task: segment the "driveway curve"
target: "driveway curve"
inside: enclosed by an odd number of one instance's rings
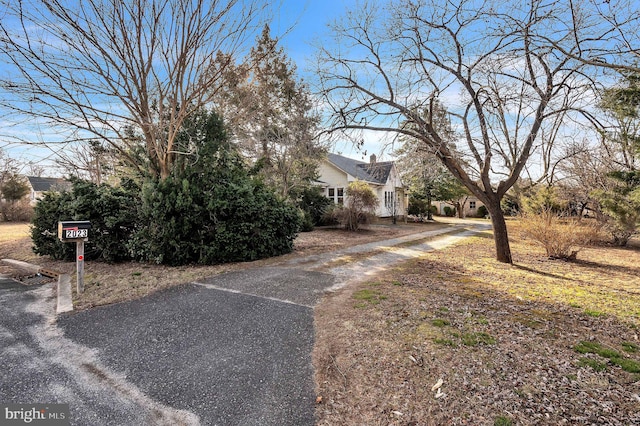
[[[0,402],[27,402],[70,403],[72,424],[137,425],[141,424],[224,425],[314,425],[315,398],[311,354],[313,346],[313,309],[325,293],[372,276],[392,265],[453,243],[476,232],[490,229],[490,225],[480,222],[456,223],[449,229],[409,235],[401,238],[357,246],[335,252],[295,259],[271,267],[253,268],[228,273],[156,293],[143,299],[97,308],[71,315],[63,315],[54,320],[50,286],[29,290],[3,290],[3,295],[23,304],[31,322],[21,338],[31,341],[29,355],[38,358],[54,374],[61,374],[58,392],[37,392],[39,400],[23,401],[33,383],[13,392],[10,386],[0,387]],[[4,303],[0,303],[1,335],[8,339],[6,330],[18,330]],[[20,381],[20,377],[7,377],[1,382]]]

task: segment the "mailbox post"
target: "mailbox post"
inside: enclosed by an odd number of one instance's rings
[[[89,231],[91,227],[90,221],[62,221],[58,223],[58,237],[63,243],[76,242],[76,259],[77,281],[77,292],[82,293],[84,289],[84,242],[88,241]]]

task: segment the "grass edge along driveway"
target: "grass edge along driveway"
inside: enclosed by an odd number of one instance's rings
[[[580,252],[576,263],[545,259],[544,250],[520,238],[517,221],[509,225],[515,265],[505,265],[494,260],[492,235],[488,232],[446,249],[431,253],[329,297],[316,310],[316,342],[314,353],[318,402],[316,412],[319,425],[351,424],[420,425],[462,424],[477,425],[640,424],[640,343],[637,338],[640,321],[640,254],[639,248],[590,247]]]

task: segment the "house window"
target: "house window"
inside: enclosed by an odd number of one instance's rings
[[[385,195],[384,200],[385,198],[384,204],[385,202],[385,208],[389,209],[393,209],[394,207],[394,192],[392,191],[385,191]]]
[[[474,201],[470,201],[469,204],[469,208],[473,210],[474,209],[476,209],[476,202]]]
[[[328,188],[328,198],[334,202],[336,204],[340,204],[340,205],[344,204],[344,188],[335,188],[331,187],[333,188]]]

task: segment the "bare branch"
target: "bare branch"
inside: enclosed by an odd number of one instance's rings
[[[184,120],[215,97],[225,68],[231,63],[228,58],[235,57],[247,48],[247,43],[261,24],[261,16],[265,8],[256,2],[236,0],[190,1],[166,0],[136,0],[129,2],[110,0],[90,0],[70,3],[66,0],[22,0],[15,2],[1,0],[7,14],[0,24],[0,58],[10,65],[5,75],[0,76],[0,88],[7,95],[0,97],[0,108],[12,113],[14,120],[29,118],[62,133],[77,134],[81,139],[96,138],[112,145],[126,154],[129,129],[135,129],[143,138],[152,173],[164,178],[168,176],[177,150],[174,146],[177,134]]]
[[[563,46],[563,51],[550,41],[556,27],[564,26],[566,16],[559,5],[537,0],[523,2],[483,1],[440,2],[431,0],[411,0],[406,4],[392,3],[379,15],[376,8],[364,6],[360,13],[352,13],[333,28],[337,49],[323,47],[319,50],[318,69],[320,80],[319,92],[332,112],[332,128],[393,132],[411,137],[437,154],[444,166],[490,209],[502,247],[498,257],[509,262],[510,256],[505,250],[506,229],[501,222],[500,200],[518,180],[536,152],[542,155],[546,173],[551,166],[551,154],[558,128],[572,114],[590,107],[590,75],[585,64],[573,57],[580,49],[568,34],[556,38]],[[434,98],[444,105],[452,120],[452,127],[459,132],[454,155],[440,132],[421,111],[427,111]]]

